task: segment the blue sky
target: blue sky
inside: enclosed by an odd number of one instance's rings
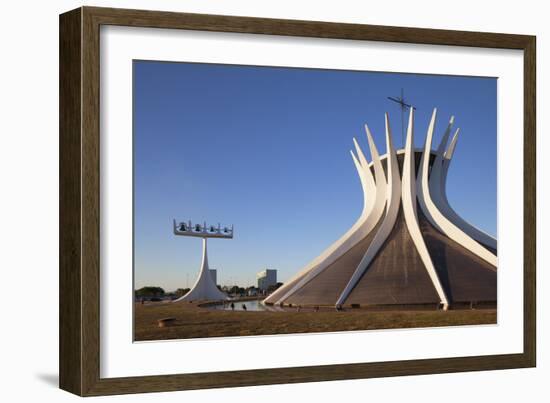
[[[177,237],[172,234],[172,219],[236,225],[233,240],[215,239],[209,241],[209,264],[218,270],[218,283],[225,284],[253,285],[257,271],[267,268],[278,269],[279,281],[284,281],[315,257],[349,228],[360,214],[362,206],[362,191],[349,151],[353,147],[352,138],[356,136],[364,151],[368,150],[363,124],[368,122],[381,155],[385,153],[384,112],[389,112],[396,147],[401,148],[401,113],[396,105],[387,100],[387,96],[398,96],[404,87],[406,98],[417,108],[415,119],[415,144],[422,148],[432,108],[438,107],[438,115],[434,143],[438,144],[450,116],[455,115],[455,125],[461,132],[448,179],[448,195],[452,207],[467,220],[492,235],[496,235],[496,101],[497,79],[488,78],[223,65],[134,61],[134,198],[135,286],[157,285],[169,290],[192,285],[200,265],[201,241],[197,238]]]

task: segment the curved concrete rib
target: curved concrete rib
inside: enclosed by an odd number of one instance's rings
[[[215,300],[223,300],[228,299],[227,295],[218,289],[209,270],[207,251],[207,238],[202,238],[203,242],[203,250],[201,267],[199,275],[190,291],[181,297],[173,301],[174,302],[189,301],[202,299]]]
[[[440,231],[476,255],[495,267],[497,266],[497,257],[492,253],[468,235],[452,222],[444,216],[435,204],[431,197],[428,179],[429,162],[437,109],[435,108],[428,128],[425,145],[420,164],[417,181],[417,186],[418,200],[423,212],[429,221]]]
[[[407,227],[413,241],[443,306],[444,311],[448,308],[449,302],[438,276],[425,243],[419,227],[416,206],[417,197],[416,192],[415,167],[415,160],[413,152],[414,134],[414,110],[412,107],[410,110],[406,141],[402,180],[402,194],[403,210]]]
[[[354,154],[350,149],[350,153],[358,174],[363,192],[363,209],[361,214],[352,227],[341,237],[295,275],[284,285],[270,295],[264,302],[276,304],[285,299],[287,294],[298,284],[297,281],[304,277],[307,273],[316,268],[322,261],[335,252],[353,236],[364,223],[373,209],[376,198],[376,186],[374,178],[370,169],[363,169],[363,166],[368,167],[368,163],[362,151],[354,137],[354,142],[358,158]]]
[[[392,141],[392,136],[387,113],[385,115],[386,138],[387,160],[387,192],[386,213],[381,225],[358,266],[336,302],[336,306],[342,305],[365,272],[390,234],[395,224],[399,209],[401,194],[401,183],[396,153]]]
[[[447,175],[458,137],[459,129],[457,129],[446,152],[445,148],[452,124],[452,119],[448,128],[441,142],[436,154],[436,159],[432,167],[429,179],[429,186],[432,199],[441,212],[446,217],[464,232],[475,240],[496,250],[497,248],[497,240],[468,222],[458,215],[450,205],[447,198],[446,189]]]
[[[386,180],[379,154],[370,132],[366,126],[369,146],[374,165],[375,177],[376,181],[372,180],[372,174],[363,152],[354,138],[354,143],[359,159],[359,167],[355,156],[353,159],[363,184],[363,190],[375,195],[370,198],[366,192],[364,198],[364,213],[354,225],[338,240],[301,271],[299,275],[289,282],[289,287],[277,294],[273,294],[264,301],[268,303],[281,304],[292,295],[329,266],[371,232],[378,222],[384,210],[386,199]]]
[[[375,180],[370,169],[368,170],[369,164],[363,152],[356,139],[352,138],[357,155],[357,159],[351,149],[350,152],[355,166],[361,180],[362,187],[364,194],[363,198],[364,202],[363,214],[367,216],[371,213],[375,205],[377,188],[376,185]]]

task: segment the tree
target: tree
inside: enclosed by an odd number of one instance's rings
[[[274,292],[276,290],[284,284],[281,282],[277,282],[276,284],[272,285],[271,285],[267,288],[267,292],[270,293]]]
[[[135,293],[136,297],[161,297],[165,295],[165,290],[160,287],[150,286],[146,286],[134,291],[136,292]]]
[[[241,295],[245,293],[245,289],[236,285],[235,285],[231,287],[230,286],[229,293],[232,294],[237,294]]]
[[[174,293],[175,296],[179,298],[180,297],[186,294],[190,291],[190,288],[178,288]]]

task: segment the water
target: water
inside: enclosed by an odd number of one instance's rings
[[[263,305],[260,300],[251,300],[245,301],[233,302],[235,311],[244,311],[243,304],[246,305],[246,311],[270,311],[281,310],[276,307]],[[231,306],[231,302],[228,302],[224,305],[221,304],[217,305],[209,306],[208,309],[219,310],[227,310],[231,311],[232,310]]]

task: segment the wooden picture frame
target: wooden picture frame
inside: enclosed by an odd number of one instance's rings
[[[84,7],[60,15],[60,365],[60,388],[82,396],[102,395],[319,381],[532,367],[536,364],[535,268],[536,264],[536,63],[536,41],[534,36],[320,22],[100,8]],[[310,37],[475,47],[524,50],[524,268],[524,304],[523,353],[498,355],[317,366],[118,378],[100,378],[99,256],[100,234],[99,110],[100,25],[112,25]]]

